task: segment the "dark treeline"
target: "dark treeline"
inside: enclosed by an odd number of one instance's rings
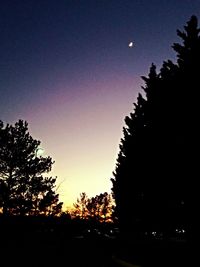
[[[100,194],[93,197],[89,198],[85,192],[84,192],[80,194],[80,198],[77,198],[77,202],[75,203],[74,204],[74,210],[72,210],[71,215],[74,217],[83,219],[87,219],[100,222],[108,222],[115,221],[115,218],[113,217],[114,201],[111,194],[109,194],[106,192]]]
[[[177,31],[178,36],[182,39],[182,44],[176,43],[171,46],[177,54],[177,62],[173,64],[172,60],[164,61],[159,73],[156,69],[156,65],[152,64],[148,77],[142,77],[146,85],[142,87],[143,93],[138,95],[137,101],[134,105],[134,112],[125,118],[126,125],[123,130],[124,136],[121,141],[119,153],[113,180],[112,178],[114,196],[116,201],[116,213],[119,219],[121,232],[137,235],[149,231],[160,231],[166,235],[170,235],[179,229],[186,232],[188,238],[190,239],[197,205],[196,193],[198,172],[199,172],[197,163],[199,146],[199,95],[200,45],[200,39],[197,18],[193,15],[184,28],[184,31]]]
[[[4,216],[0,215],[0,235],[2,240],[10,242],[10,238],[17,238],[19,243],[24,242],[24,238],[29,237],[31,242],[33,239],[37,240],[41,239],[48,238],[49,241],[53,242],[53,239],[59,239],[67,238],[65,239],[77,238],[81,238],[82,236],[86,238],[94,238],[98,236],[100,238],[104,236],[100,234],[104,234],[109,233],[109,231],[113,229],[113,222],[102,222],[97,220],[89,219],[83,219],[79,217],[71,217],[70,214],[63,213],[59,216],[48,216],[44,215],[32,216]],[[99,233],[98,235],[97,229]],[[94,230],[95,228],[96,232]]]

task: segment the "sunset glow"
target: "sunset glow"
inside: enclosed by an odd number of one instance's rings
[[[174,57],[171,46],[176,40],[176,29],[185,23],[192,13],[200,16],[200,4],[196,1],[169,1],[165,3],[156,0],[156,7],[147,1],[57,1],[31,1],[15,1],[11,4],[5,1],[0,10],[1,25],[0,62],[0,71],[1,75],[0,84],[1,91],[0,108],[0,119],[6,123],[14,123],[20,119],[26,120],[29,125],[30,134],[36,139],[40,140],[44,152],[41,156],[51,156],[55,162],[52,172],[48,175],[57,176],[57,191],[60,195],[60,200],[64,202],[64,208],[71,207],[81,192],[86,192],[89,197],[106,191],[111,192],[111,184],[110,179],[114,170],[124,123],[124,118],[133,110],[133,104],[143,84],[140,77],[148,73],[152,61],[160,68],[163,60]],[[134,35],[134,43],[127,41]]]

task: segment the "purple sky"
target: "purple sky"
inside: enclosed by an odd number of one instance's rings
[[[0,119],[6,122],[13,123],[19,119],[28,120],[30,132],[34,138],[41,140],[46,155],[52,156],[55,162],[52,174],[58,176],[59,191],[61,200],[68,206],[74,202],[81,192],[85,192],[90,196],[106,191],[110,191],[111,186],[110,179],[114,170],[125,116],[132,111],[132,104],[135,100],[143,84],[140,76],[146,75],[152,62],[160,68],[163,60],[176,58],[171,45],[179,40],[176,34],[176,29],[182,29],[193,13],[200,19],[200,1],[188,0],[181,1],[177,0],[129,0],[61,0],[57,1],[49,0],[2,0],[0,4],[0,111]],[[127,47],[130,41],[134,42],[133,48]]]

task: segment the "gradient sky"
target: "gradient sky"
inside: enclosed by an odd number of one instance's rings
[[[176,29],[182,29],[193,13],[200,19],[200,1],[194,0],[71,0],[0,0],[0,119],[7,123],[14,123],[19,119],[28,120],[31,135],[35,138],[41,140],[41,145],[45,151],[44,155],[49,155],[55,160],[52,175],[58,177],[57,182],[60,199],[68,206],[72,205],[81,192],[86,192],[90,197],[105,191],[110,192],[111,186],[110,178],[114,170],[125,116],[131,112],[138,93],[143,83],[140,76],[146,75],[152,62],[160,68],[163,60],[176,58],[171,45],[179,40],[176,34]],[[134,42],[133,48],[127,47],[130,41]]]

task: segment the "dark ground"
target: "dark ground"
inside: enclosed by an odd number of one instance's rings
[[[135,265],[142,266],[153,266],[157,267],[174,266],[198,266],[192,264],[189,258],[190,252],[188,245],[184,242],[169,242],[157,241],[135,242],[126,240],[99,238],[70,238],[61,233],[57,234],[53,233],[27,233],[23,235],[2,236],[1,240],[0,261],[0,267],[15,266],[23,267],[24,266],[59,266],[57,267],[66,266],[73,267],[84,266],[88,267],[92,266],[97,267],[117,267],[121,266],[130,267]]]

